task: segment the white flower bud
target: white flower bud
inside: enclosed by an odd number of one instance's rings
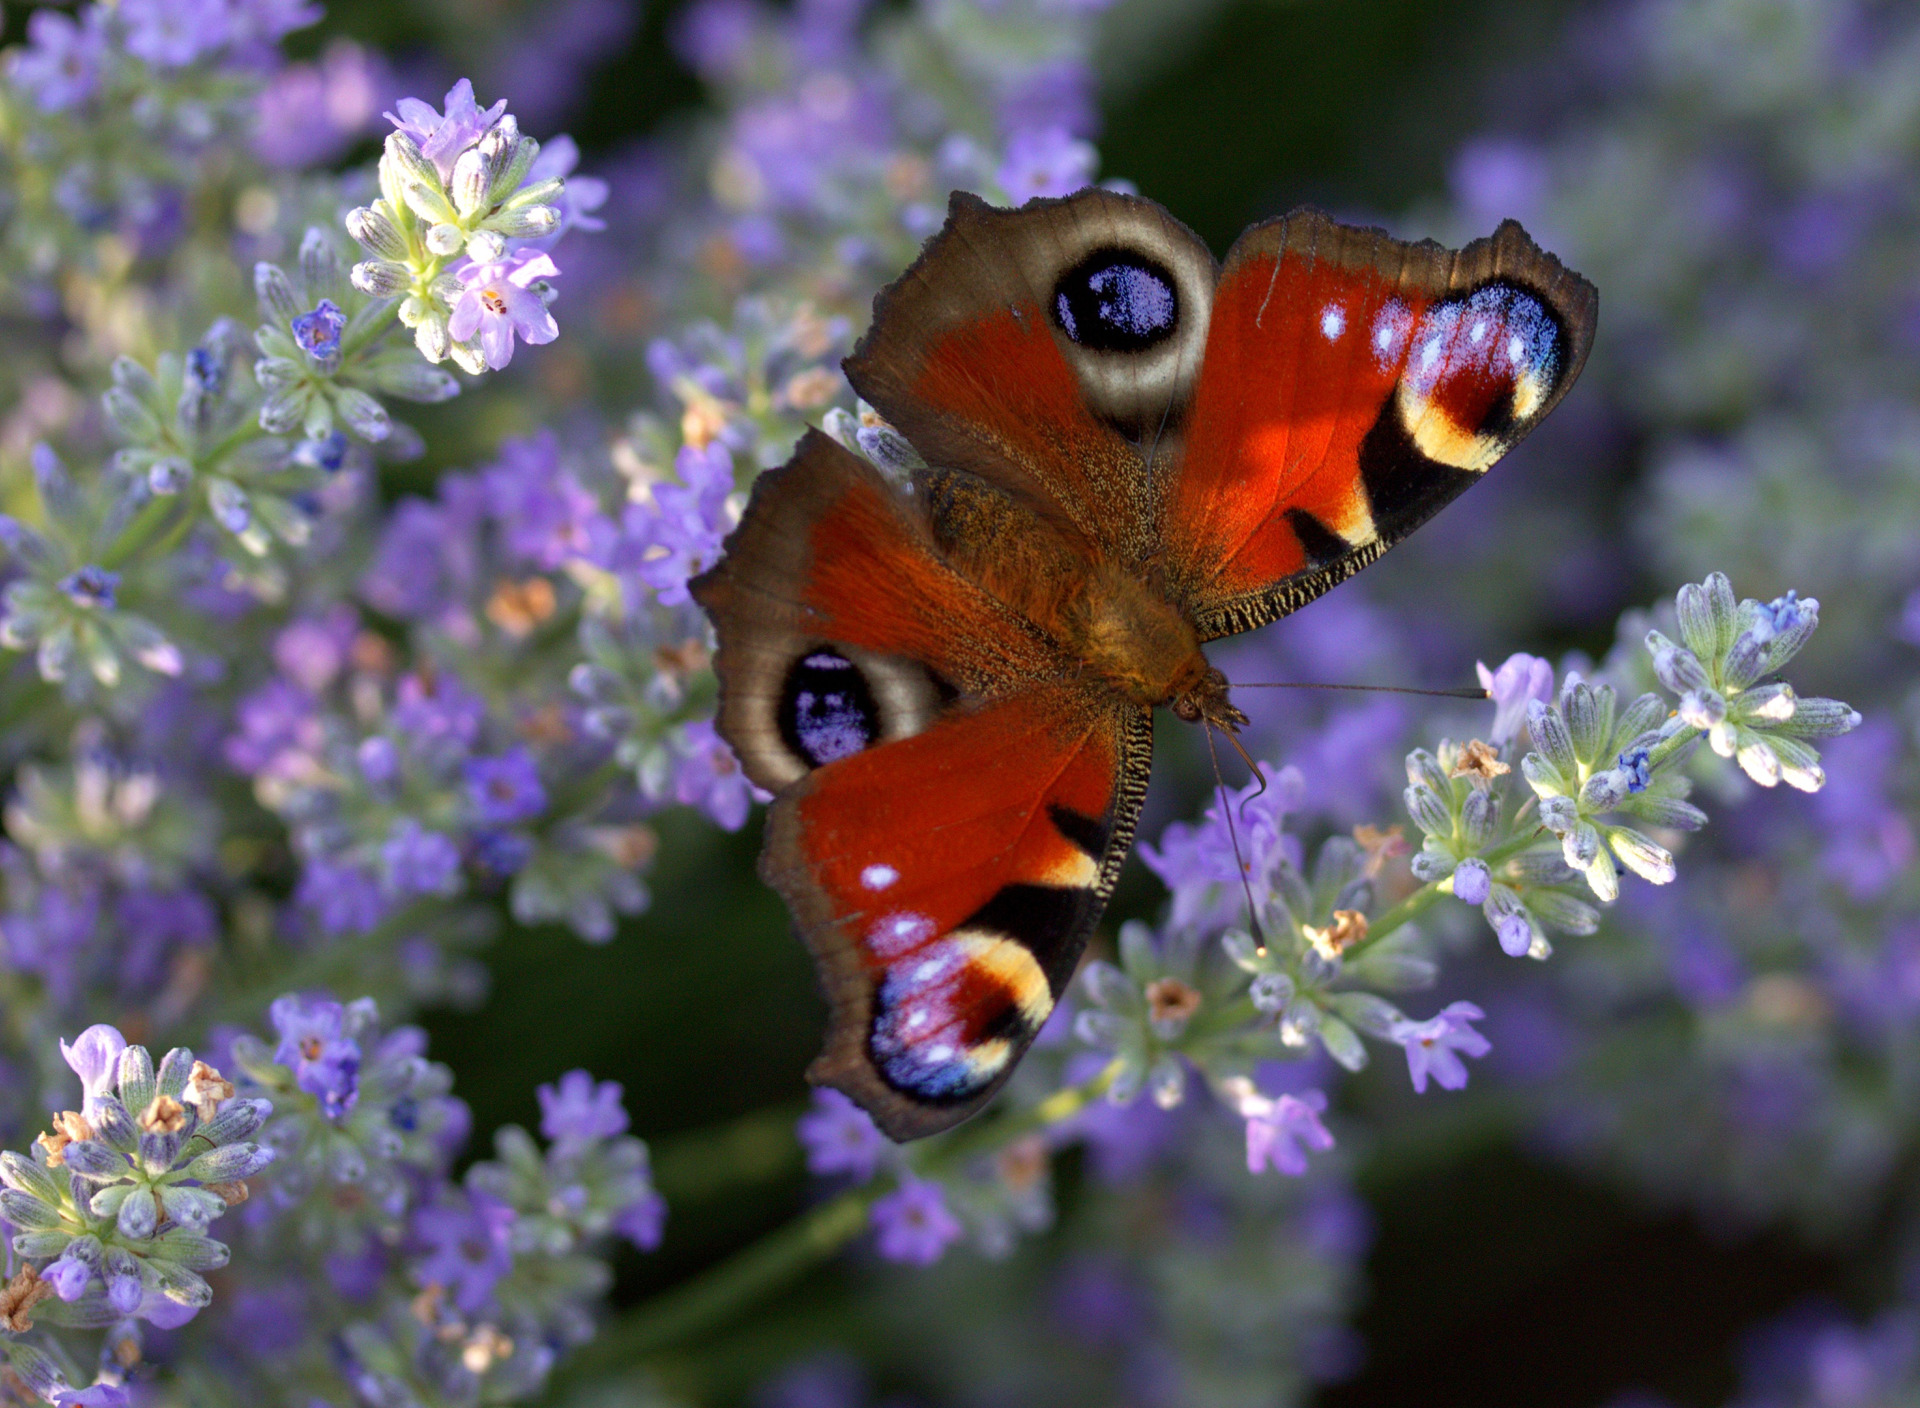
[[[1676,870],[1671,854],[1641,833],[1631,828],[1611,828],[1607,834],[1607,841],[1613,852],[1627,868],[1654,884],[1668,884],[1675,878]]]
[[[445,258],[458,253],[466,243],[465,233],[457,224],[450,222],[440,222],[429,227],[425,239],[426,248],[433,254]]]
[[[359,207],[349,212],[345,220],[346,227],[353,238],[370,252],[386,260],[405,261],[410,253],[405,239],[396,225],[384,210],[377,207]]]
[[[405,290],[411,282],[411,272],[404,265],[384,260],[371,260],[353,265],[350,278],[355,288],[374,297],[391,297]]]
[[[467,240],[465,247],[466,256],[475,263],[483,265],[495,263],[504,256],[506,249],[505,239],[496,231],[483,229],[472,234]]]
[[[450,184],[451,195],[456,209],[463,218],[472,218],[488,204],[489,173],[486,158],[478,148],[472,148],[461,154],[454,164]]]

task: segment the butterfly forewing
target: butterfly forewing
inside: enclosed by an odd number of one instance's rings
[[[1591,285],[1539,250],[1515,223],[1459,252],[1340,225],[1316,212],[1300,212],[1249,230],[1231,251],[1218,288],[1182,460],[1162,508],[1160,542],[1194,618],[1206,638],[1244,630],[1291,611],[1372,560],[1457,496],[1542,419],[1577,376],[1593,335],[1597,302]]]

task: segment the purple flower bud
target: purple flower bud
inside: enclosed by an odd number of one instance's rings
[[[1483,914],[1494,930],[1502,951],[1511,957],[1525,957],[1531,951],[1535,937],[1535,928],[1524,904],[1513,889],[1505,885],[1491,885],[1483,906]]]
[[[1635,795],[1644,791],[1651,783],[1650,754],[1648,748],[1640,747],[1621,753],[1618,759],[1618,768],[1624,774],[1629,792]]]
[[[1487,899],[1491,884],[1491,874],[1484,861],[1476,857],[1470,857],[1458,864],[1453,873],[1454,895],[1467,904],[1480,905]]]
[[[70,1303],[79,1299],[84,1293],[92,1277],[93,1269],[85,1263],[69,1256],[63,1256],[42,1269],[41,1275],[53,1288],[55,1293],[62,1301]]]

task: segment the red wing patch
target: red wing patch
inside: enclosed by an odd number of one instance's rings
[[[841,759],[815,771],[774,806],[763,873],[788,900],[821,964],[835,1016],[828,1048],[810,1075],[852,1093],[897,1138],[927,1133],[962,1120],[998,1087],[1050,1012],[1073,971],[1128,844],[1144,783],[1146,713],[1119,710],[1077,687],[1051,685],[948,714],[923,733]]]
[[[1542,418],[1574,378],[1590,342],[1594,317],[1592,288],[1538,250],[1515,224],[1457,254],[1432,244],[1408,245],[1307,212],[1254,228],[1235,246],[1217,291],[1182,463],[1163,512],[1161,540],[1205,635],[1243,628],[1279,613],[1245,606],[1285,584],[1318,577],[1312,595],[1377,555],[1462,491]],[[1297,591],[1287,595],[1286,610],[1307,599]]]

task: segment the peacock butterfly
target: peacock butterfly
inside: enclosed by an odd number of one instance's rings
[[[833,1018],[810,1079],[846,1091],[896,1140],[929,1135],[969,1117],[1004,1083],[1069,981],[1128,851],[1148,778],[1152,709],[1230,730],[1245,722],[1202,644],[1285,616],[1371,562],[1470,485],[1548,413],[1576,378],[1595,332],[1597,293],[1511,223],[1458,251],[1343,225],[1309,209],[1251,227],[1219,266],[1196,236],[1152,200],[1091,188],[1007,211],[962,193],[916,263],[877,297],[872,327],[844,366],[852,385],[925,459],[906,493],[828,435],[810,430],[787,465],[761,476],[721,561],[691,585],[718,632],[719,728],[754,781],[774,793],[761,866],[817,959]]]

